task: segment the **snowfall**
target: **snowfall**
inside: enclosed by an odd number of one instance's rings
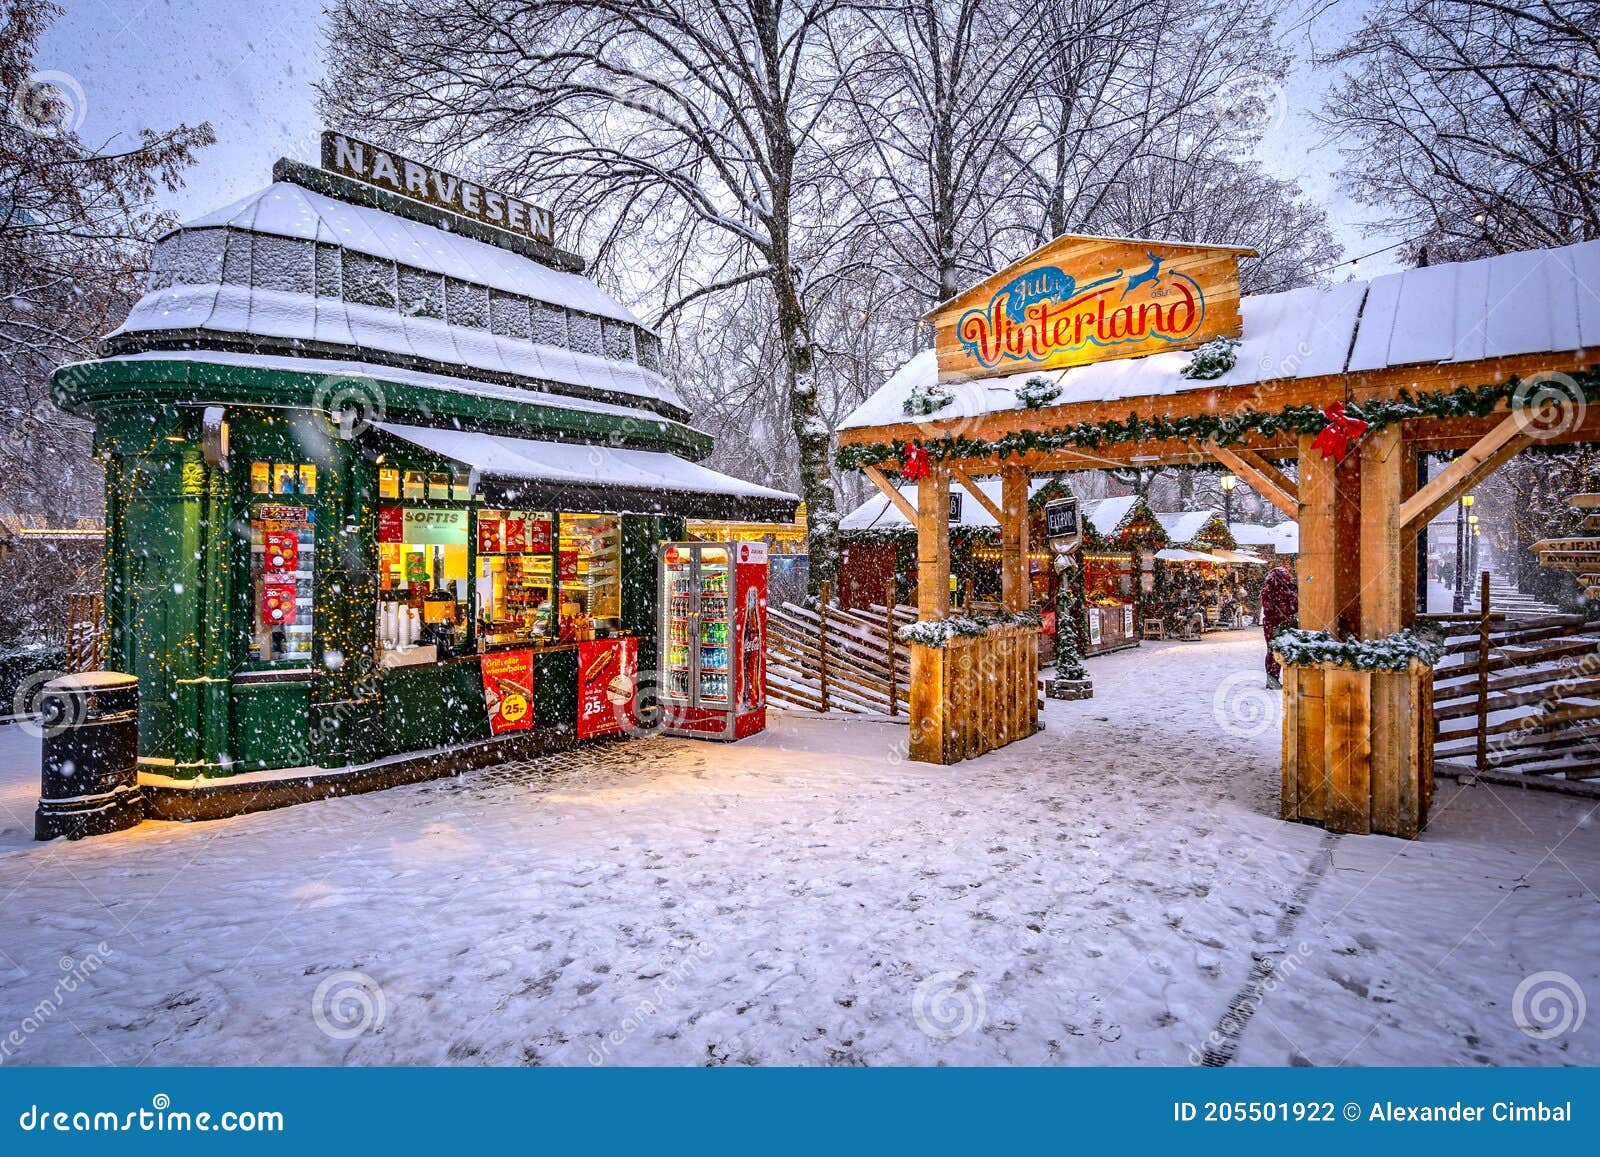
[[[32,841],[39,742],[16,725],[0,726],[0,1064],[964,1065],[1600,1064],[1600,1010],[1588,1016],[1584,997],[1600,996],[1600,800],[1441,780],[1430,827],[1419,841],[1335,835],[1278,820],[1278,703],[1263,683],[1260,635],[1240,631],[1193,643],[1157,643],[1091,661],[1095,699],[1046,705],[1042,734],[948,769],[907,762],[905,725],[857,717],[774,713],[766,733],[732,746],[654,736],[394,790],[197,825],[157,823],[81,843]]]

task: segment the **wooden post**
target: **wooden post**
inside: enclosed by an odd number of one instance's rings
[[[1313,445],[1311,435],[1300,435],[1298,496],[1300,540],[1300,551],[1297,563],[1298,581],[1298,621],[1301,628],[1311,630],[1333,630],[1337,625],[1338,609],[1335,576],[1335,468],[1331,459],[1324,459]]]
[[[942,464],[934,464],[917,485],[917,516],[918,620],[942,619],[949,614],[949,499],[950,479],[948,471]]]
[[[820,711],[825,713],[830,710],[829,699],[827,644],[827,635],[829,606],[831,599],[831,581],[823,580],[819,587],[819,635],[818,642]]]
[[[893,718],[897,713],[896,691],[897,669],[896,637],[897,627],[894,613],[897,596],[897,584],[892,578],[886,582],[885,597],[885,620],[889,686],[888,695],[889,715]]]
[[[1402,629],[1407,593],[1401,547],[1402,535],[1397,513],[1405,490],[1404,475],[1405,457],[1400,424],[1370,432],[1361,443],[1359,562],[1361,619],[1360,638],[1377,639]]]
[[[918,621],[932,621],[947,617],[949,609],[949,472],[943,464],[935,463],[918,484],[917,499]],[[908,706],[910,718],[910,757],[920,762],[947,763],[950,722],[947,710],[946,682],[952,675],[954,666],[950,650],[913,644],[910,649],[911,658],[908,691]]]
[[[1028,574],[1028,502],[1029,480],[1027,471],[1019,464],[1008,464],[1002,468],[1002,534],[1001,557],[1002,601],[1004,611],[1017,614],[1026,608],[1030,601]]]
[[[1490,573],[1483,570],[1480,581],[1480,608],[1477,662],[1477,708],[1476,765],[1480,771],[1487,770],[1487,746],[1490,632]]]

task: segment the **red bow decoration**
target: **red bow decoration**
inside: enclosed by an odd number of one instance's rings
[[[1313,445],[1320,451],[1324,459],[1332,458],[1341,463],[1369,427],[1369,422],[1347,415],[1342,402],[1335,402],[1324,408],[1323,412],[1329,423],[1313,440]]]
[[[930,460],[928,451],[917,443],[907,443],[904,448],[902,461],[901,478],[907,482],[916,482],[928,475],[930,471]]]

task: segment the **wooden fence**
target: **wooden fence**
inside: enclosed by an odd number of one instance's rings
[[[906,691],[910,660],[908,647],[894,638],[898,628],[916,620],[915,609],[894,604],[892,583],[886,590],[886,604],[851,611],[828,607],[831,592],[824,582],[819,607],[814,610],[790,602],[768,608],[767,692],[769,701],[779,706],[796,707],[822,712],[836,711],[883,715],[906,722]]]
[[[1600,785],[1581,782],[1600,775],[1600,621],[1577,614],[1511,614],[1493,611],[1485,572],[1477,612],[1422,616],[1446,631],[1446,653],[1434,672],[1435,759],[1442,774],[1470,772],[1492,782],[1513,782],[1529,786],[1600,793]]]

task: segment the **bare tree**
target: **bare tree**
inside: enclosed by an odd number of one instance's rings
[[[789,424],[809,515],[812,582],[832,577],[837,516],[829,455],[830,429],[821,415],[798,223],[822,216],[811,154],[819,125],[837,91],[836,77],[819,63],[823,32],[841,0],[420,0],[400,6],[373,0],[341,0],[330,13],[329,73],[321,91],[331,116],[378,135],[430,146],[435,156],[471,159],[499,183],[552,199],[556,208],[603,260],[615,249],[655,248],[664,258],[657,290],[667,302],[664,317],[712,296],[753,283],[766,286],[781,351]]]
[[[1409,257],[1454,260],[1514,250],[1561,245],[1600,236],[1600,4],[1593,0],[1535,0],[1515,4],[1492,0],[1384,0],[1330,61],[1348,67],[1348,77],[1330,93],[1321,119],[1345,139],[1348,187],[1359,200],[1379,210],[1375,226],[1409,236]]]
[[[0,473],[8,480],[3,505],[56,520],[93,513],[99,506],[99,471],[90,457],[88,427],[53,408],[47,393],[48,376],[59,364],[92,355],[94,339],[117,325],[137,296],[139,274],[146,268],[150,241],[167,223],[150,205],[158,189],[177,189],[195,150],[214,141],[209,124],[157,133],[145,130],[129,148],[91,147],[78,136],[82,95],[34,71],[33,61],[39,37],[61,10],[45,0],[9,0],[0,7],[0,89],[10,102],[0,119],[0,410],[6,417],[0,435]]]

